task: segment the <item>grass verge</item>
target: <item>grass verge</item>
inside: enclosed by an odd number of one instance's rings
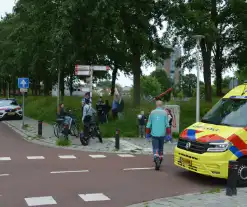
[[[72,144],[71,140],[63,138],[60,138],[56,140],[56,145],[59,146],[71,146]]]
[[[140,109],[134,108],[132,106],[132,100],[125,100],[125,104],[124,119],[122,120],[113,121],[110,113],[109,122],[100,126],[101,132],[103,137],[114,137],[116,129],[120,129],[120,137],[138,137],[138,130],[137,115],[143,110],[148,115],[155,106],[155,104],[144,101],[142,101]],[[51,124],[55,122],[56,116],[56,97],[46,96],[29,96],[25,98],[25,115],[37,120],[41,120]],[[186,102],[171,102],[166,104],[174,104],[180,106],[180,131],[187,127],[195,122],[196,112],[196,101],[194,97],[190,101]],[[68,108],[77,110],[75,115],[78,123],[81,127],[81,97],[64,97],[63,103],[65,104],[65,108]],[[206,103],[202,99],[200,107],[201,116],[205,114],[219,99],[214,97],[212,103]],[[179,134],[177,133],[173,133],[174,138],[178,138]],[[94,97],[93,103],[97,103],[97,97]],[[103,99],[107,99],[111,102],[111,97],[106,97]],[[20,104],[22,102],[21,98],[17,98]]]

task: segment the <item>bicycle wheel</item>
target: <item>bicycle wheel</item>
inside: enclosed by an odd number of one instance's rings
[[[59,127],[58,123],[56,123],[53,125],[54,130],[54,134],[58,139],[59,137]]]
[[[78,139],[79,135],[79,128],[76,123],[74,124],[72,124],[70,131],[71,129],[71,135],[77,137]]]

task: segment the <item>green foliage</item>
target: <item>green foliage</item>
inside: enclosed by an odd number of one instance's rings
[[[155,97],[161,93],[161,85],[157,79],[155,78],[157,77],[147,76],[142,76],[141,79],[141,94],[145,96],[150,96]]]
[[[71,140],[63,138],[60,138],[56,140],[56,145],[59,146],[71,146],[72,144]]]
[[[140,108],[133,108],[132,105],[131,100],[125,99],[124,119],[122,120],[113,121],[110,112],[109,122],[100,126],[101,131],[104,138],[110,137],[114,137],[115,132],[116,128],[120,128],[121,137],[138,137],[138,133],[137,116],[143,110],[147,116],[155,107],[155,103],[152,103],[142,100]],[[53,124],[56,118],[56,97],[36,97],[28,96],[25,100],[25,115],[31,117],[37,120],[42,120],[47,123]],[[180,117],[180,131],[187,127],[195,122],[196,112],[196,99],[192,98],[189,102],[174,102],[172,101],[167,104],[173,104],[180,105],[181,116]],[[64,100],[65,108],[75,109],[77,110],[76,115],[78,123],[81,125],[81,116],[80,97],[65,97]],[[201,101],[200,111],[202,117],[218,100],[218,98],[213,98],[212,104]],[[92,98],[94,103],[99,99],[96,96]],[[102,97],[106,100],[107,99],[111,102],[111,97]],[[21,103],[21,96],[19,99],[19,103]],[[178,135],[174,134],[175,138]]]
[[[181,88],[185,97],[192,97],[195,90],[196,90],[197,84],[196,86],[197,82],[197,77],[193,74],[188,74],[184,76],[182,76],[181,84]]]
[[[157,70],[153,71],[150,75],[152,78],[152,76],[156,78],[159,83],[161,87],[161,92],[164,92],[171,87],[172,87],[170,79],[168,78],[166,72],[163,70]],[[171,96],[171,93],[167,93],[169,94],[166,94],[163,98],[165,101],[169,101]],[[158,92],[157,95],[159,95]]]

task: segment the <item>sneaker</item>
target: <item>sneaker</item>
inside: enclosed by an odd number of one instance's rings
[[[155,169],[157,172],[160,168],[160,166],[161,162],[159,157],[156,157],[155,160]]]

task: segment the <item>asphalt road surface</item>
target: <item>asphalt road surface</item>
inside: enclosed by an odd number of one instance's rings
[[[210,188],[222,185],[222,181],[186,172],[173,166],[173,156],[165,156],[161,171],[154,171],[153,167],[152,157],[148,155],[140,155],[120,157],[116,154],[82,152],[71,150],[51,148],[33,144],[24,140],[15,132],[2,123],[0,123],[0,206],[3,207],[52,206],[67,207],[124,207],[129,205],[163,197],[167,197],[206,190]]]

